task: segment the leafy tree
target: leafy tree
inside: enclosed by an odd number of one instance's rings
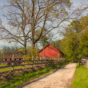
[[[73,32],[78,33],[82,31],[82,26],[80,22],[80,20],[73,20],[70,25],[68,25],[67,29],[66,27],[66,32]]]
[[[60,44],[61,50],[67,58],[65,58],[69,61],[76,61],[77,58],[78,60],[79,52],[79,39],[78,34],[74,33],[70,33],[65,37],[67,38],[62,39]]]
[[[67,25],[69,26],[65,29],[66,31],[64,35],[64,39],[62,39],[60,45],[61,49],[67,58],[65,59],[68,59],[70,61],[79,61],[84,55],[85,57],[88,56],[88,52],[87,54],[88,50],[88,26],[87,28],[88,24],[88,16],[86,16],[82,17],[82,18],[78,20],[74,20],[69,24],[71,25]]]
[[[50,39],[49,34],[45,35],[42,35],[39,41],[38,41],[42,46],[43,47],[47,45],[48,43],[49,37]],[[37,30],[36,33],[35,39],[36,38],[37,39],[41,32],[41,30]],[[44,30],[45,31],[47,31],[46,27]]]
[[[86,16],[85,16],[80,19],[80,24],[82,25],[82,29],[85,30],[88,25],[88,15]]]
[[[36,47],[37,48],[27,47],[27,53],[28,54],[24,55],[25,60],[28,60],[39,59],[38,53],[39,55],[39,49]]]
[[[82,56],[87,57],[88,57],[88,26],[86,29],[82,31],[82,34],[80,40],[80,44],[81,52]]]

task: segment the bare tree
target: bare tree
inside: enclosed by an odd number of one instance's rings
[[[24,46],[25,52],[26,54],[26,48],[28,41],[30,41],[32,45],[32,48],[34,48],[36,43],[40,40],[42,36],[49,34],[52,30],[54,30],[59,27],[59,25],[63,22],[68,19],[68,14],[66,10],[71,4],[69,0],[10,0],[10,5],[8,7],[8,14],[4,16],[7,18],[8,27],[7,28],[4,24],[0,25],[0,29],[2,34],[1,38],[4,39],[13,39],[13,40],[18,42],[22,45]],[[47,29],[49,30],[44,30]],[[39,35],[38,33],[39,31]]]

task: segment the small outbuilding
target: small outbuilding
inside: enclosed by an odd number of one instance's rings
[[[39,56],[42,57],[52,58],[56,58],[61,56],[60,51],[53,46],[54,45],[49,44],[48,45],[44,47],[44,48],[39,51]]]

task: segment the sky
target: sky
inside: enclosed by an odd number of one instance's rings
[[[88,0],[71,0],[72,3],[71,10],[73,10],[77,8],[80,8],[82,6],[88,6]],[[3,6],[8,4],[8,0],[0,0],[0,18],[4,12],[5,13],[2,7],[3,7]],[[10,43],[4,40],[0,40],[0,48],[2,48],[4,46],[16,46],[16,44],[14,43]],[[4,18],[3,20],[5,20]],[[87,13],[87,12],[86,11],[86,13]]]
[[[75,6],[79,5],[81,3],[85,5],[86,4],[88,4],[88,0],[71,0],[72,3],[76,5]]]

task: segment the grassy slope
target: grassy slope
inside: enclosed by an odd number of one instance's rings
[[[73,82],[71,86],[71,88],[88,88],[88,69],[83,66],[79,66],[81,67],[77,67],[75,74],[75,76]]]
[[[13,88],[23,84],[26,82],[38,77],[44,74],[46,74],[50,72],[50,71],[54,69],[65,65],[67,63],[63,64],[65,63],[61,64],[60,64],[56,66],[48,67],[45,68],[38,71],[33,72],[33,71],[26,73],[19,74],[21,75],[18,77],[13,77],[13,79],[9,80],[0,80],[0,88]]]
[[[5,68],[0,68],[0,72],[4,72],[7,71],[12,70],[12,67],[7,67]],[[14,69],[22,69],[30,67],[31,66],[15,66]],[[2,66],[6,66],[4,65],[2,65]],[[0,65],[0,66],[1,66],[1,65]]]

